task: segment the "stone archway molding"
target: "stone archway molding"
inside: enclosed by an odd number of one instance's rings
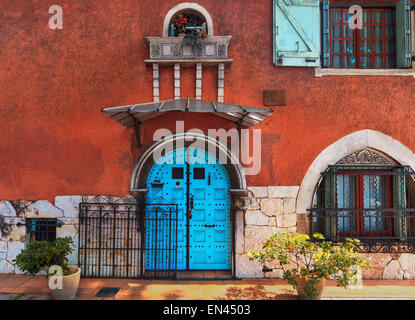
[[[355,132],[348,135],[335,142],[322,151],[312,163],[302,181],[297,198],[296,213],[306,213],[311,206],[314,193],[322,174],[329,165],[333,165],[341,159],[354,152],[364,148],[372,148],[381,151],[395,160],[402,165],[408,165],[412,168],[415,168],[415,154],[408,148],[400,142],[392,137],[377,131],[367,129]]]
[[[196,3],[190,2],[183,2],[185,3],[180,3],[175,6],[169,10],[165,17],[163,25],[163,37],[168,37],[169,35],[169,25],[172,18],[177,12],[187,9],[190,9],[198,12],[203,15],[205,19],[207,24],[208,34],[209,36],[213,36],[213,22],[211,17],[209,13],[205,8],[200,5]]]
[[[141,192],[145,192],[148,174],[154,163],[154,159],[153,154],[161,153],[161,150],[165,150],[174,145],[180,145],[184,146],[186,142],[198,139],[200,141],[204,141],[207,151],[212,150],[216,150],[217,156],[224,155],[228,161],[224,164],[231,180],[231,188],[236,191],[242,191],[247,189],[246,176],[242,167],[239,161],[224,144],[212,137],[199,132],[190,132],[182,132],[169,135],[151,144],[142,154],[132,172],[130,183],[130,190],[132,193]]]

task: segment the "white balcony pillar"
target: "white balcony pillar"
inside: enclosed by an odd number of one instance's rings
[[[195,89],[196,87],[195,98],[201,100],[202,98],[202,65],[203,64],[200,63],[196,64],[196,84]]]
[[[218,102],[224,102],[224,63],[219,63],[218,66]]]
[[[180,89],[180,64],[174,64],[174,99],[180,99],[180,94],[181,96]]]
[[[160,98],[159,99],[160,94],[160,90],[159,71],[159,65],[155,63],[153,65],[153,101],[155,102],[159,102]]]

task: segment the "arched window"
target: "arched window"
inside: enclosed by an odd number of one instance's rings
[[[163,26],[163,37],[175,37],[198,32],[206,35],[213,36],[213,24],[211,16],[205,8],[195,3],[185,2],[177,5],[170,9],[168,13],[166,14]]]
[[[409,166],[400,166],[397,162],[376,150],[364,149],[353,153],[340,160],[335,165],[329,166],[323,175],[314,197],[312,210],[313,232],[323,233],[326,238],[334,241],[342,240],[347,237],[358,238],[366,243],[375,244],[384,241],[398,241],[410,239],[414,236],[415,224],[414,199],[413,195],[414,189],[414,173]]]

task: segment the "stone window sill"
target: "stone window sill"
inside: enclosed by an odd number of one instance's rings
[[[415,77],[415,68],[409,69],[352,69],[330,68],[315,68],[315,77],[330,76],[410,76]]]

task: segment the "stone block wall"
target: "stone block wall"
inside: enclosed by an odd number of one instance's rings
[[[81,201],[81,196],[61,196],[55,198],[55,203],[53,204],[46,200],[32,201],[18,200],[20,201],[0,201],[0,273],[17,274],[22,273],[12,262],[21,250],[25,248],[26,240],[26,235],[25,218],[56,218],[62,222],[62,226],[56,228],[56,237],[65,237],[69,236],[73,238],[75,246],[75,250],[69,257],[69,264],[73,265],[77,265],[78,232],[78,220],[79,204]],[[18,227],[18,223],[23,224]]]
[[[363,255],[372,266],[372,268],[363,270],[362,275],[363,279],[374,279],[397,280],[411,280],[415,279],[415,254],[409,253],[365,253],[361,255]]]
[[[264,241],[275,232],[293,231],[297,231],[296,199],[299,187],[295,186],[279,187],[270,186],[268,187],[252,187],[248,188],[248,195],[242,199],[244,203],[240,210],[236,214],[236,260],[236,278],[280,278],[282,275],[282,270],[278,265],[270,264],[264,266],[256,262],[249,261],[246,255],[247,252],[260,250]]]

